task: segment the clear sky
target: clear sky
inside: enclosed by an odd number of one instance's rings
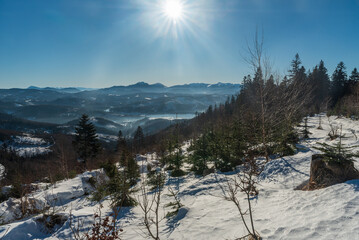
[[[242,59],[246,43],[251,41],[257,27],[263,29],[265,49],[279,73],[284,74],[289,67],[294,55],[298,52],[306,68],[312,68],[323,59],[331,75],[338,61],[344,61],[350,73],[354,67],[359,67],[359,0],[120,0],[0,0],[0,88],[25,87],[32,85],[62,87],[66,86],[103,87],[132,84],[141,81],[152,83],[160,82],[166,85],[200,82],[214,83],[219,82],[241,82],[244,75],[250,73],[250,69]],[[180,1],[180,9],[168,9],[166,1]]]

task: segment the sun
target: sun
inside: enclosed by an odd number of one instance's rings
[[[164,5],[164,6],[163,10],[167,17],[175,21],[181,18],[181,17],[183,13],[183,6],[180,0],[167,0]]]

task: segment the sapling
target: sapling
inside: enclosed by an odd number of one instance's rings
[[[322,151],[324,156],[324,160],[333,163],[337,163],[352,162],[354,161],[354,157],[359,157],[359,152],[354,153],[353,154],[352,149],[359,146],[349,146],[345,145],[342,143],[342,139],[345,135],[342,135],[342,125],[340,128],[340,133],[338,136],[338,143],[334,145],[330,145],[326,143],[318,143],[319,147],[313,147],[316,149]]]
[[[168,212],[166,215],[166,217],[170,218],[171,217],[176,216],[179,211],[180,208],[183,207],[183,204],[182,204],[178,195],[179,191],[180,190],[176,191],[173,188],[169,187],[168,190],[169,190],[169,194],[166,195],[174,198],[174,201],[169,203],[164,206],[172,209],[173,211]]]
[[[320,114],[319,116],[319,126],[316,128],[319,130],[323,130],[322,123],[322,118]]]
[[[261,239],[258,233],[255,229],[254,222],[253,210],[251,201],[258,195],[257,184],[257,177],[260,173],[262,171],[262,167],[257,163],[255,157],[248,157],[241,171],[237,172],[236,176],[232,179],[226,181],[227,185],[223,188],[221,185],[223,192],[225,200],[231,201],[235,204],[239,213],[244,226],[248,234],[240,239],[252,239],[257,240]],[[245,193],[245,204],[241,203],[238,196],[239,192]],[[244,217],[248,214],[249,216],[249,220]],[[242,207],[246,205],[248,210],[246,210]]]

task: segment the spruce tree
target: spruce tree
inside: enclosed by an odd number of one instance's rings
[[[122,131],[119,131],[119,133],[117,145],[117,153],[119,157],[119,163],[122,168],[127,180],[131,186],[135,185],[140,174],[139,167],[136,160],[128,147],[125,139],[122,135]]]
[[[322,110],[323,102],[327,99],[329,95],[330,85],[330,80],[325,66],[323,61],[321,60],[320,62],[313,70],[308,76],[309,82],[311,89],[313,97],[313,102],[315,109],[316,113]]]
[[[99,142],[95,127],[90,121],[89,117],[85,114],[83,114],[79,121],[78,125],[75,129],[75,140],[73,141],[73,145],[80,159],[84,162],[85,166],[86,168],[87,166],[87,162],[89,159],[97,156],[101,149],[101,146]]]
[[[350,77],[349,78],[347,90],[349,90],[348,94],[349,93],[353,93],[354,92],[353,89],[359,82],[359,73],[357,69],[358,68],[354,68],[352,72]]]
[[[207,164],[209,160],[210,156],[209,145],[207,134],[203,134],[198,140],[196,140],[191,148],[193,151],[192,155],[190,157],[190,162],[193,164],[192,169],[195,173],[199,175],[203,175],[204,171],[208,169],[208,165]]]
[[[291,69],[289,70],[290,76],[291,78],[295,78],[295,76],[299,73],[301,66],[300,68],[301,63],[302,63],[298,53],[297,53],[291,63]]]
[[[346,68],[343,62],[340,62],[334,72],[332,76],[331,95],[332,101],[332,105],[335,106],[339,99],[343,97],[346,91],[347,83],[347,77]]]
[[[127,145],[126,140],[123,135],[121,129],[118,134],[118,137],[116,147],[116,152],[120,154],[121,154],[123,150],[127,148]]]
[[[123,167],[123,171],[126,176],[126,178],[131,187],[132,186],[135,185],[137,182],[138,177],[139,179],[140,174],[139,167],[136,160],[135,159],[130,152],[126,149],[125,148],[122,152],[120,159],[120,166]]]
[[[334,145],[330,145],[326,143],[316,143],[321,146],[315,147],[314,148],[323,152],[324,160],[328,162],[342,164],[346,162],[353,162],[356,160],[353,158],[357,158],[359,157],[359,153],[357,152],[353,153],[352,149],[359,146],[352,146],[344,145],[342,142],[342,138],[344,137],[342,134],[342,125],[341,127],[341,132],[339,135],[339,141]]]
[[[355,83],[358,83],[359,81],[359,73],[357,69],[358,68],[354,68],[349,79],[351,81]]]
[[[134,134],[133,142],[134,148],[135,151],[137,152],[142,148],[144,147],[144,134],[142,129],[139,125],[135,133]]]
[[[177,134],[172,136],[170,140],[168,142],[167,154],[165,157],[165,161],[168,165],[167,170],[172,170],[171,175],[173,177],[179,177],[185,175],[185,173],[181,168],[183,165],[184,156],[183,153],[178,137],[178,132]],[[176,131],[177,133],[177,129],[176,127]]]

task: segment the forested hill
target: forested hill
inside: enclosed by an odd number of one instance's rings
[[[244,77],[242,88],[239,94],[228,98],[224,104],[209,106],[206,112],[200,114],[192,119],[170,127],[156,134],[147,137],[145,150],[149,151],[160,148],[164,149],[171,142],[197,138],[201,135],[209,135],[218,142],[224,141],[231,142],[232,147],[238,149],[238,145],[245,144],[267,146],[262,149],[267,157],[270,153],[288,151],[290,143],[295,141],[295,135],[293,129],[302,117],[323,111],[350,116],[359,114],[355,107],[358,101],[354,94],[359,93],[359,74],[356,67],[348,77],[344,63],[340,62],[330,77],[323,61],[319,62],[314,68],[307,70],[302,64],[298,53],[291,62],[291,67],[286,77],[280,78],[270,74],[259,65],[255,73]]]

